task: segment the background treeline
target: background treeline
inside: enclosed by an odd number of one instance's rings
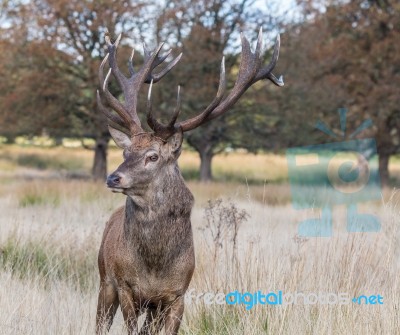
[[[211,162],[213,157],[226,148],[243,148],[255,153],[261,150],[278,151],[293,146],[334,141],[313,127],[319,119],[341,134],[337,109],[343,107],[349,108],[347,129],[350,133],[366,119],[371,119],[374,125],[362,135],[376,138],[382,182],[387,183],[389,179],[388,166],[389,158],[400,151],[400,3],[394,0],[314,1],[300,1],[284,12],[280,1],[224,0],[199,0],[141,1],[38,0],[22,1],[14,0],[0,3],[0,135],[11,142],[19,135],[33,136],[45,133],[57,139],[68,137],[93,139],[94,160],[92,173],[95,179],[104,179],[107,169],[107,149],[110,140],[104,117],[97,111],[95,93],[98,86],[98,67],[106,52],[104,38],[107,27],[114,38],[123,31],[119,60],[123,69],[133,46],[136,50],[135,57],[136,65],[140,66],[143,40],[152,47],[165,40],[165,50],[172,48],[175,55],[182,51],[184,55],[178,67],[153,89],[153,106],[161,120],[174,109],[177,84],[182,86],[182,119],[203,110],[214,97],[218,84],[221,56],[225,54],[229,88],[233,85],[240,57],[240,42],[239,35],[242,30],[250,40],[255,41],[259,27],[263,27],[267,63],[277,34],[281,33],[281,54],[275,74],[284,76],[285,86],[279,89],[268,82],[259,84],[249,90],[231,112],[185,136],[188,143],[201,157],[200,178],[206,180],[212,179]],[[118,87],[112,85],[113,94],[119,95]],[[144,108],[146,95],[143,91],[141,104]]]

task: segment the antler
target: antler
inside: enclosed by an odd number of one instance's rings
[[[272,72],[279,58],[280,39],[278,34],[271,61],[266,67],[262,67],[262,29],[260,29],[255,51],[251,51],[250,43],[245,36],[241,34],[242,54],[238,76],[233,88],[228,95],[224,98],[226,89],[225,60],[222,58],[218,91],[214,99],[203,112],[196,116],[182,122],[176,123],[180,110],[180,90],[178,86],[177,106],[170,122],[166,125],[160,123],[152,116],[151,93],[152,85],[164,77],[179,61],[182,55],[180,54],[161,71],[156,74],[151,73],[155,68],[164,62],[171,53],[171,49],[163,56],[158,55],[164,43],[159,44],[157,49],[152,52],[144,45],[144,63],[141,69],[135,73],[132,63],[134,52],[132,52],[128,65],[131,77],[127,78],[120,70],[117,64],[116,54],[121,35],[112,44],[108,32],[105,37],[109,52],[101,63],[99,71],[99,78],[101,85],[101,90],[108,104],[119,116],[112,114],[102,103],[99,92],[97,92],[97,100],[99,108],[107,117],[110,125],[128,134],[134,135],[143,132],[137,112],[138,93],[143,83],[150,83],[147,110],[147,123],[157,136],[165,140],[179,130],[184,132],[192,130],[209,121],[221,115],[231,108],[240,98],[247,89],[259,80],[268,79],[278,86],[284,86],[282,78],[276,78]],[[125,98],[125,103],[121,102],[108,91],[108,82],[112,72],[122,90]],[[104,68],[108,59],[110,69],[104,79]]]
[[[180,86],[178,86],[177,95],[177,104],[173,115],[171,119],[166,126],[159,122],[153,117],[152,112],[151,94],[152,90],[153,81],[151,81],[148,94],[147,107],[147,122],[150,127],[154,132],[156,136],[165,140],[175,133],[178,128],[176,128],[176,121],[180,113],[180,107],[181,103],[180,96]]]
[[[151,108],[148,108],[148,123],[158,136],[165,139],[171,136],[180,128],[184,132],[192,130],[209,121],[221,115],[231,108],[239,99],[248,88],[258,81],[264,79],[268,79],[278,86],[284,86],[282,76],[278,79],[272,73],[279,57],[280,41],[280,37],[278,36],[275,44],[271,61],[266,67],[262,67],[262,29],[260,29],[255,52],[251,51],[250,43],[244,35],[241,35],[242,49],[242,53],[238,76],[233,88],[229,94],[224,98],[226,86],[225,69],[224,58],[222,58],[219,85],[216,96],[209,106],[200,114],[192,118],[176,124],[177,112],[167,126],[160,123],[151,116]],[[148,107],[151,106],[150,98],[151,96],[151,84],[148,99]],[[174,120],[174,124],[170,123]]]
[[[182,53],[166,66],[166,68],[156,74],[151,73],[155,68],[164,62],[169,55],[171,50],[161,57],[159,54],[164,43],[160,44],[157,49],[151,53],[144,44],[144,63],[138,72],[135,73],[132,62],[134,53],[133,51],[128,63],[129,71],[131,76],[128,78],[121,72],[117,64],[117,59],[116,55],[121,36],[120,34],[113,44],[107,31],[105,38],[108,48],[108,53],[103,60],[99,69],[99,79],[101,86],[101,90],[108,104],[119,116],[113,114],[102,104],[99,91],[97,94],[97,100],[99,108],[106,116],[111,126],[131,135],[134,135],[143,131],[137,112],[138,93],[143,83],[157,82],[165,76],[180,60]],[[110,93],[108,89],[108,82],[112,72],[124,94],[125,102],[121,102]],[[104,79],[104,67],[108,59],[110,69]]]

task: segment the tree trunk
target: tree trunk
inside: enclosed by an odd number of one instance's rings
[[[94,151],[95,151],[93,164],[92,171],[92,176],[94,180],[101,181],[105,181],[107,176],[107,158],[108,142],[108,138],[101,137],[103,138],[100,138],[96,139]]]
[[[380,153],[379,156],[379,169],[381,184],[383,186],[387,186],[389,182],[389,171],[388,167],[389,165],[389,161],[390,155],[386,153]]]
[[[63,139],[62,137],[58,137],[58,136],[54,138],[55,146],[62,146],[63,144]]]
[[[212,150],[206,150],[201,152],[200,153],[200,158],[201,162],[200,165],[200,181],[203,182],[209,182],[213,179],[211,166],[213,155],[214,157]]]
[[[15,142],[15,138],[16,137],[12,136],[5,135],[5,139],[6,139],[5,143],[8,144],[14,144]]]

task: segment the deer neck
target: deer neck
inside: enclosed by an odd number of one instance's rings
[[[176,167],[176,172],[165,174],[162,178],[158,178],[158,182],[149,187],[149,192],[142,192],[142,196],[137,195],[127,197],[125,211],[124,234],[128,248],[133,245],[136,247],[131,251],[141,259],[144,266],[151,271],[161,271],[166,268],[170,268],[176,257],[193,247],[193,241],[190,215],[194,200],[193,196],[186,186],[177,166]]]
[[[177,224],[182,221],[177,219],[185,217],[189,219],[194,200],[193,195],[185,184],[177,165],[176,164],[168,168],[161,174],[153,180],[151,184],[146,187],[135,190],[135,193],[128,195],[126,200],[125,217],[125,224],[130,232],[133,227],[140,229],[145,229],[155,225],[161,228],[165,225]]]

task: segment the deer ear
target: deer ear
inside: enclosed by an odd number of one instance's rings
[[[114,128],[110,126],[108,126],[109,131],[111,135],[117,146],[123,149],[124,149],[131,146],[132,143],[130,137],[123,132]]]
[[[170,152],[175,155],[179,155],[180,153],[181,147],[183,140],[183,132],[181,128],[179,128],[179,130],[173,135],[169,138],[167,143],[169,147]]]

